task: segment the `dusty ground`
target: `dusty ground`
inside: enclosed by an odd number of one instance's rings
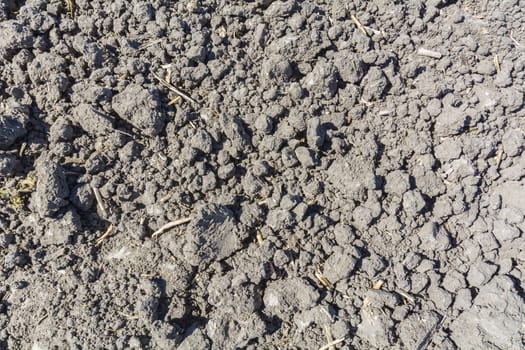
[[[488,1],[414,0],[400,1],[286,0],[207,1],[75,0],[72,5],[56,0],[1,0],[0,13],[0,349],[455,349],[518,349],[524,347],[525,179],[525,80],[525,0]],[[178,227],[156,233],[163,225],[178,220]]]

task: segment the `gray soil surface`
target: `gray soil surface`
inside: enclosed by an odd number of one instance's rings
[[[381,0],[247,0],[243,1],[95,0],[55,0],[0,0],[0,349],[480,349],[520,349],[525,347],[525,149],[525,1]]]

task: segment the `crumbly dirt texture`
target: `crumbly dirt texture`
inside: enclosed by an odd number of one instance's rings
[[[525,235],[525,0],[409,0],[405,1],[287,0],[204,1],[132,0],[0,0],[0,349],[511,349],[525,347]]]

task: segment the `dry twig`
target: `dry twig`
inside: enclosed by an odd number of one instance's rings
[[[176,97],[169,101],[168,104],[169,106],[174,104],[178,104],[178,103],[181,99],[181,97],[180,96],[176,96]]]
[[[168,223],[164,225],[152,234],[152,238],[155,238],[161,234],[177,226],[191,222],[191,218],[187,217],[189,218],[184,218],[173,221]]]
[[[434,333],[438,331],[443,325],[447,317],[447,313],[445,315],[441,317],[440,321],[433,326],[427,333],[416,348],[416,350],[424,350],[430,342]]]
[[[332,344],[333,340],[333,337],[331,329],[329,325],[325,325],[325,333],[327,340],[328,344],[330,344],[329,349],[330,350],[335,350],[335,345]]]
[[[359,30],[363,32],[364,34],[368,36],[368,34],[365,28],[357,18],[356,16],[352,14],[351,17],[352,21],[355,23]]]
[[[139,50],[142,50],[155,45],[163,41],[163,38],[159,38],[161,39],[152,40],[143,44],[142,43],[139,47]]]
[[[443,56],[442,55],[441,53],[437,51],[431,50],[424,48],[423,49],[422,47],[417,50],[417,54],[421,56],[431,57],[432,58],[439,59]]]
[[[122,312],[119,313],[127,319],[130,320],[138,320],[140,317],[137,315],[133,314],[129,314]]]
[[[396,290],[396,292],[400,295],[407,301],[414,304],[415,300],[411,295],[404,291],[400,290]]]
[[[361,97],[359,102],[365,105],[370,108],[371,107],[374,105],[374,102],[372,102],[368,101]]]
[[[95,196],[96,201],[98,206],[101,211],[103,218],[103,219],[107,219],[108,215],[106,210],[101,194],[100,196],[100,191],[96,188],[92,186],[92,190]]]
[[[502,160],[503,159],[504,149],[503,151],[503,146],[500,144],[498,147],[497,153],[496,156],[496,167],[499,168]]]
[[[497,72],[500,72],[501,69],[499,60],[499,56],[496,54],[494,57],[493,61]]]
[[[73,0],[66,0],[66,4],[68,12],[69,13],[72,18],[73,16],[74,8],[74,4]]]
[[[19,154],[18,152],[19,157],[22,157],[27,147],[27,143],[25,142],[24,141],[21,145],[20,149],[19,150]]]
[[[113,229],[113,224],[110,224],[108,228],[106,230],[96,241],[96,245],[99,246],[103,243],[103,242],[111,233]]]
[[[154,73],[152,73],[155,78],[164,86],[178,95],[185,100],[198,106],[200,105],[197,101],[188,95],[180,89],[174,86]]]
[[[514,42],[517,47],[520,47],[521,45],[513,36],[513,31],[511,31],[510,35],[510,39]]]
[[[329,290],[333,290],[334,288],[333,284],[323,275],[320,269],[320,267],[317,267],[315,274],[316,278],[318,279],[321,284]]]
[[[332,347],[333,347],[338,344],[343,342],[347,339],[345,338],[339,338],[341,339],[337,339],[325,345],[318,349],[321,350],[328,350]]]

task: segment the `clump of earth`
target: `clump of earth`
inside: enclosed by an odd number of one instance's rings
[[[525,180],[525,1],[392,1],[254,0],[240,1],[86,1],[9,0],[0,2],[0,349],[515,349],[524,348]]]

